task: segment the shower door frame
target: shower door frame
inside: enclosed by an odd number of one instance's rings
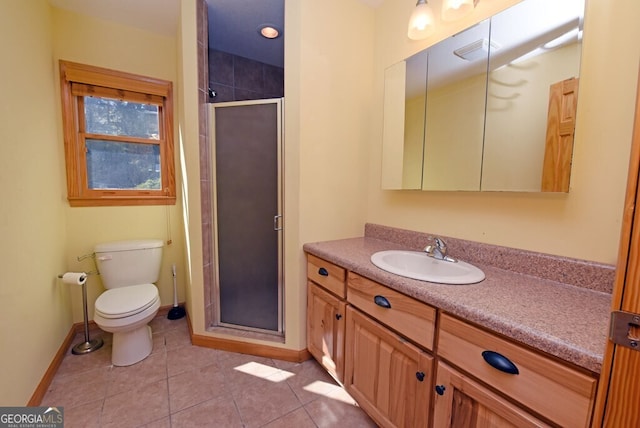
[[[210,191],[212,204],[212,220],[213,267],[212,302],[212,328],[223,328],[227,331],[236,330],[277,337],[283,339],[284,335],[284,247],[284,219],[283,215],[284,199],[283,181],[284,173],[284,140],[283,136],[284,104],[284,98],[271,98],[265,99],[214,103],[210,104],[209,113],[210,144],[210,169],[212,184]],[[274,229],[277,233],[277,272],[278,330],[271,330],[222,322],[220,306],[220,278],[218,240],[218,221],[217,217],[218,209],[216,176],[216,160],[215,109],[221,108],[257,105],[275,104],[277,112],[277,185],[277,212],[274,216]]]

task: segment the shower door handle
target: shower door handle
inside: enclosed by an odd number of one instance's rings
[[[282,215],[275,215],[273,219],[274,231],[281,231],[283,226],[279,225],[279,219],[283,218],[282,217]]]

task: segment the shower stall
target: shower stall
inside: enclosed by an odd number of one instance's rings
[[[213,326],[278,335],[283,335],[283,221],[282,214],[283,198],[282,185],[283,141],[282,136],[283,98],[210,104],[209,117],[212,159],[211,164],[213,181],[211,199],[213,203],[213,243],[214,283],[212,288]]]

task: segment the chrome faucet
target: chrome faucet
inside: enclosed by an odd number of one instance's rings
[[[451,262],[458,262],[455,259],[447,255],[447,246],[445,242],[442,238],[435,236],[437,237],[429,237],[429,241],[434,241],[434,245],[428,245],[424,250],[428,256],[440,260]]]

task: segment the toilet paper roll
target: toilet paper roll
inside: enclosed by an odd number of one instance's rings
[[[87,274],[83,272],[65,272],[62,277],[62,281],[67,284],[84,285],[84,282],[85,284],[87,278]]]

